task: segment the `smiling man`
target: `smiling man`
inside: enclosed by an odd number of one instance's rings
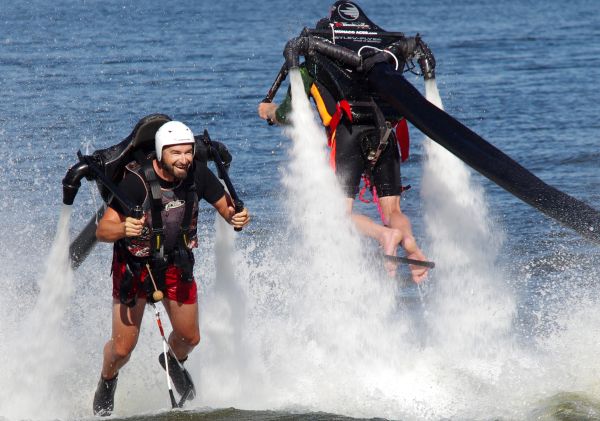
[[[168,340],[175,355],[168,354],[169,374],[178,393],[192,400],[195,393],[190,379],[182,372],[174,358],[183,363],[200,340],[196,283],[193,275],[194,257],[192,249],[197,246],[197,229],[198,201],[203,199],[209,202],[223,218],[236,228],[241,228],[249,222],[249,215],[246,209],[236,214],[231,199],[215,176],[202,161],[194,160],[195,142],[192,131],[183,123],[170,120],[159,128],[155,136],[156,158],[147,160],[142,166],[135,161],[127,166],[126,174],[119,187],[135,206],[140,206],[145,214],[139,219],[127,216],[116,199],[112,201],[98,224],[96,235],[99,241],[114,243],[112,268],[113,290],[112,336],[105,346],[101,377],[94,397],[93,408],[95,415],[111,415],[114,405],[114,396],[119,369],[126,364],[137,342],[145,306],[148,300],[153,302],[161,297],[173,328]],[[165,368],[164,354],[158,359]]]

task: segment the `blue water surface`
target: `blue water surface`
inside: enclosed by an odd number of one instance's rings
[[[0,10],[0,76],[2,91],[0,105],[0,233],[5,245],[0,263],[9,277],[20,280],[25,302],[35,300],[35,279],[53,235],[62,198],[61,178],[76,161],[77,149],[85,153],[114,144],[127,136],[141,117],[158,111],[187,123],[198,133],[207,127],[213,138],[225,142],[234,156],[230,175],[253,217],[253,224],[241,236],[240,242],[268,240],[269,234],[283,230],[285,208],[281,205],[281,169],[287,164],[289,139],[257,117],[256,109],[283,62],[282,51],[286,41],[326,14],[328,2],[313,0],[298,2],[279,0],[261,2],[209,1],[26,0],[19,2],[3,1]],[[385,29],[421,34],[436,56],[438,84],[446,111],[552,185],[600,210],[600,131],[598,97],[600,74],[600,13],[596,0],[540,0],[483,2],[436,0],[421,2],[371,0],[360,3],[372,19]],[[511,275],[507,282],[516,289],[519,302],[514,324],[525,342],[537,333],[552,331],[551,308],[574,291],[597,290],[598,247],[559,225],[476,173],[475,181],[483,185],[494,221],[506,237],[500,258]],[[401,202],[419,237],[424,231],[419,194],[423,136],[412,126],[412,156],[402,168],[404,182],[413,186]],[[86,186],[76,199],[71,231],[76,234],[99,205]],[[409,74],[408,79],[423,92],[422,80]],[[591,278],[564,274],[592,272]],[[549,284],[553,291],[551,303],[546,301]],[[376,217],[375,209],[365,206],[364,211]],[[587,391],[594,398],[600,398],[598,390]],[[277,101],[288,87],[285,83]]]

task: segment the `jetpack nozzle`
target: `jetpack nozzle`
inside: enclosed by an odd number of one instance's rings
[[[435,77],[435,71],[436,63],[435,58],[431,50],[427,44],[423,41],[419,34],[415,37],[416,47],[416,51],[418,58],[418,63],[420,67],[425,80],[434,79]]]
[[[433,66],[431,62],[427,57],[423,56],[418,59],[418,61],[419,65],[424,78],[424,80],[428,80],[436,78],[435,77],[435,68],[433,63]]]
[[[80,180],[88,175],[89,171],[89,167],[87,163],[83,162],[79,162],[70,168],[69,169],[66,174],[62,181],[63,187],[63,203],[66,205],[72,205],[74,201],[76,195],[81,185]]]
[[[294,38],[290,39],[286,44],[283,54],[285,59],[285,62],[287,69],[297,68],[299,65],[300,55],[304,55],[308,49],[308,38],[304,36]]]

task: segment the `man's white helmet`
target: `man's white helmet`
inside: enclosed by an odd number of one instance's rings
[[[162,151],[165,146],[184,144],[195,144],[194,136],[190,128],[178,121],[169,121],[161,126],[155,134],[155,145],[157,160],[160,161],[162,157]]]

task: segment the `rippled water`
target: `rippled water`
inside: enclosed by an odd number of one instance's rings
[[[91,416],[91,399],[101,363],[101,348],[109,332],[110,247],[101,244],[74,275],[72,293],[62,288],[57,296],[46,293],[50,277],[45,269],[61,212],[61,180],[67,168],[76,162],[76,150],[89,151],[121,141],[142,116],[159,111],[187,122],[197,133],[207,127],[213,138],[226,142],[234,156],[231,177],[254,217],[252,226],[236,236],[223,226],[213,226],[211,211],[203,205],[201,232],[205,239],[198,254],[203,341],[190,360],[190,370],[199,383],[200,397],[185,411],[169,412],[163,375],[155,361],[161,346],[150,312],[146,317],[140,342],[119,383],[116,416],[160,419],[334,419],[332,413],[352,417],[400,419],[569,419],[598,417],[600,393],[598,278],[598,248],[558,225],[475,173],[471,182],[481,188],[498,245],[489,283],[466,282],[463,291],[453,291],[435,271],[422,290],[392,286],[372,263],[372,277],[338,278],[348,266],[340,256],[316,276],[309,266],[319,257],[304,251],[307,226],[292,224],[290,207],[301,205],[281,179],[290,175],[291,143],[281,130],[269,127],[256,117],[256,109],[280,67],[284,43],[325,14],[326,3],[310,0],[299,7],[289,2],[205,2],[47,1],[4,3],[0,9],[0,75],[3,95],[0,104],[0,232],[6,243],[0,258],[2,334],[2,373],[13,373],[1,380],[0,417],[7,419],[79,419]],[[436,0],[420,3],[366,1],[361,4],[372,19],[386,29],[422,34],[437,58],[437,82],[445,110],[552,185],[600,209],[599,132],[597,96],[600,61],[600,15],[595,1],[500,1],[488,3]],[[423,136],[411,127],[412,155],[402,169],[404,182],[413,186],[401,202],[430,258],[437,261],[421,198]],[[38,311],[44,312],[35,329],[60,332],[45,349],[57,354],[55,367],[31,363],[36,347],[25,346],[27,322]],[[98,206],[91,183],[84,181],[71,216],[71,236],[75,235]],[[20,388],[19,370],[39,379],[40,387],[29,392]],[[423,81],[409,75],[408,79],[424,92]],[[20,405],[10,400],[11,392],[19,394]],[[375,208],[359,206],[376,218]],[[40,400],[52,398],[52,405],[39,405]],[[38,304],[46,297],[56,306]],[[462,305],[455,297],[469,297]]]

